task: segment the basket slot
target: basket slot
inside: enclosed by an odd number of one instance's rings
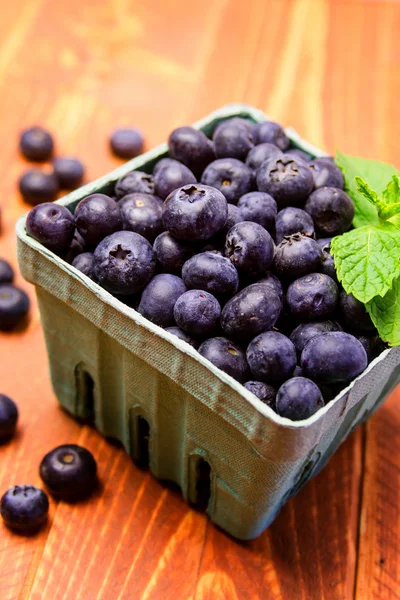
[[[201,455],[191,455],[189,459],[189,475],[188,500],[192,507],[202,512],[207,510],[211,492],[211,466]]]
[[[94,386],[95,388],[94,380],[86,369],[84,363],[78,363],[75,368],[76,396],[75,414],[80,417],[88,421],[93,422],[95,417]]]
[[[132,457],[138,465],[144,468],[148,468],[150,460],[149,444],[150,436],[150,426],[148,421],[141,415],[134,414],[131,409],[130,418],[130,439],[131,455]]]

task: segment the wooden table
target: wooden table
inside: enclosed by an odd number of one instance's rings
[[[364,0],[204,0],[200,2],[148,0],[139,3],[132,0],[2,0],[0,7],[1,206],[3,210],[3,234],[0,240],[0,254],[16,264],[14,222],[26,209],[15,188],[18,177],[27,166],[17,153],[17,133],[22,127],[40,122],[56,133],[58,152],[76,154],[86,162],[88,179],[94,179],[119,164],[108,151],[107,138],[114,126],[132,124],[144,128],[148,148],[164,140],[172,128],[189,123],[228,101],[243,101],[262,108],[275,119],[294,126],[306,139],[332,152],[336,146],[346,152],[399,163],[400,9],[399,2]],[[275,523],[258,540],[238,544],[185,504],[179,493],[164,486],[134,466],[126,454],[88,428],[80,426],[59,408],[50,385],[44,341],[32,288],[18,277],[18,281],[29,293],[34,305],[28,330],[0,337],[0,390],[16,399],[21,413],[19,432],[12,444],[0,447],[0,493],[15,484],[40,484],[37,467],[44,453],[61,443],[77,442],[91,449],[97,457],[103,492],[80,506],[52,501],[49,526],[36,537],[23,538],[0,526],[0,599],[49,600],[194,599],[331,600],[400,598],[400,431],[399,392],[394,393],[383,408],[345,442],[324,471],[285,506]]]

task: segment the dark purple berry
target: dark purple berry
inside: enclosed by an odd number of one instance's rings
[[[53,160],[53,165],[54,171],[61,189],[69,190],[73,190],[79,187],[82,183],[84,176],[84,168],[82,162],[75,158],[71,157],[59,157]]]
[[[119,200],[125,196],[132,193],[145,193],[154,195],[155,191],[153,176],[141,171],[131,171],[118,180],[115,185],[115,195],[117,200]]]
[[[94,257],[93,253],[89,252],[85,252],[78,255],[74,258],[72,262],[72,266],[83,273],[90,278],[92,278],[93,264]]]
[[[77,229],[75,228],[74,234],[72,240],[66,253],[64,256],[64,259],[71,264],[74,258],[85,251],[85,241]]]
[[[40,162],[50,159],[53,153],[54,147],[54,143],[51,134],[40,126],[34,126],[22,132],[20,140],[20,150],[24,157],[31,161]]]
[[[322,254],[322,259],[321,272],[327,275],[333,279],[337,284],[338,282],[335,266],[334,258],[329,252],[324,250]]]
[[[226,338],[222,337],[216,337],[209,339],[202,343],[198,350],[200,354],[214,364],[218,368],[240,382],[244,381],[249,377],[249,372],[245,352]]]
[[[299,357],[308,341],[324,333],[335,331],[342,331],[342,327],[335,321],[328,320],[324,321],[300,323],[291,333],[290,338],[295,347]]]
[[[176,129],[170,134],[168,142],[169,152],[172,157],[185,165],[192,171],[197,174],[201,173],[204,169],[215,157],[212,143],[203,132],[192,127],[184,126]]]
[[[317,189],[323,187],[332,187],[340,189],[344,189],[344,178],[341,170],[332,162],[317,158],[311,161],[309,164],[311,170],[314,178],[314,187]]]
[[[7,331],[12,329],[22,322],[25,318],[29,310],[30,304],[29,298],[23,290],[11,284],[0,284],[0,330]]]
[[[264,403],[269,406],[274,410],[275,408],[276,389],[272,386],[263,382],[257,381],[249,381],[244,384],[245,388],[251,392],[257,397]]]
[[[30,485],[25,485],[21,486],[15,486],[7,491],[2,497],[0,501],[0,512],[3,519],[8,527],[21,533],[31,534],[37,531],[43,526],[47,519],[49,508],[49,503],[48,498],[44,491]]]
[[[174,308],[174,317],[178,326],[186,332],[196,337],[210,337],[217,332],[218,328],[221,311],[220,305],[216,298],[208,292],[201,290],[189,290],[179,297]]]
[[[258,189],[272,195],[280,208],[293,204],[297,205],[301,203],[309,196],[313,189],[314,185],[313,177],[310,169],[308,165],[302,162],[298,162],[288,157],[283,157],[267,161],[261,165],[257,172],[257,181]]]
[[[4,394],[0,394],[0,443],[7,441],[13,436],[15,431],[18,418],[18,410],[16,405],[14,401],[10,398]]]
[[[276,145],[279,149],[283,151],[287,150],[290,144],[290,140],[286,135],[281,125],[275,122],[271,121],[264,121],[256,124],[255,136],[256,144],[266,143],[270,143]]]
[[[347,294],[343,289],[340,293],[339,303],[340,317],[343,321],[346,327],[351,330],[367,333],[371,333],[375,332],[375,327],[363,303],[356,299],[352,294]]]
[[[159,170],[169,165],[182,164],[177,161],[173,159],[168,157],[165,157],[161,159],[154,165],[153,170],[153,176],[155,176]]]
[[[163,200],[172,192],[176,189],[189,184],[196,183],[196,178],[189,168],[179,162],[169,159],[163,159],[165,160],[169,160],[170,162],[157,170],[154,174],[155,193]]]
[[[66,444],[58,447],[45,455],[40,465],[40,476],[52,494],[64,499],[71,499],[75,500],[87,497],[95,488],[97,481],[97,464],[92,454],[86,449],[80,446],[73,444]]]
[[[65,207],[61,205],[53,203],[43,203],[31,209],[27,217],[26,224],[26,230],[29,235],[38,241],[47,248],[55,252],[60,253],[68,250],[73,238],[75,229],[74,218],[70,211]]]
[[[134,193],[123,197],[118,204],[121,214],[123,226],[123,230],[133,231],[140,234],[151,242],[163,231],[162,210],[162,202],[160,198],[149,194],[139,193]]]
[[[155,239],[153,247],[158,262],[168,271],[172,273],[181,273],[182,266],[187,260],[193,256],[197,249],[190,244],[176,239],[168,232],[163,232]]]
[[[285,152],[285,156],[292,158],[295,160],[300,160],[306,163],[308,163],[309,162],[311,158],[309,154],[302,150],[297,148],[291,148]]]
[[[104,194],[97,193],[88,196],[79,202],[75,210],[75,224],[77,229],[84,239],[86,244],[90,246],[96,246],[102,239],[111,234],[122,229],[122,221],[121,212],[119,207],[115,200]]]
[[[329,276],[319,273],[313,273],[300,278],[294,281],[289,285],[286,298],[291,311],[294,315],[300,319],[311,321],[317,319],[325,317],[331,314],[335,311],[338,301],[339,294],[337,285]]]
[[[142,134],[139,130],[131,128],[123,128],[119,129],[116,129],[112,134],[110,138],[110,146],[113,153],[117,156],[124,159],[130,159],[139,155],[143,150],[143,145],[144,143]]]
[[[247,360],[251,371],[256,380],[264,381],[268,383],[284,381],[291,376],[295,368],[297,360],[294,346],[290,340],[282,334],[276,331],[269,331],[260,334],[252,340],[247,349]]]
[[[370,362],[380,354],[385,349],[385,345],[380,338],[378,334],[372,335],[368,335],[355,333],[354,335],[363,346],[367,354],[368,362]]]
[[[320,389],[314,382],[307,378],[303,377],[293,377],[287,381],[279,388],[276,398],[276,412],[281,416],[296,421],[307,419],[325,405]]]
[[[251,221],[259,224],[269,231],[273,230],[277,213],[277,206],[275,200],[267,193],[254,191],[256,192],[249,192],[240,198],[237,205],[239,209],[243,221]]]
[[[0,284],[7,283],[12,283],[14,278],[14,271],[10,264],[5,260],[0,258]]]
[[[238,127],[244,127],[249,133],[254,134],[255,130],[256,124],[248,119],[240,117],[233,117],[224,120],[219,123],[215,128],[213,134],[213,138],[219,131],[219,130],[223,128],[228,125]]]
[[[352,200],[343,190],[332,187],[321,187],[313,192],[309,197],[305,205],[305,209],[313,219],[316,230],[320,236],[331,237],[341,234],[348,230],[351,225],[354,215],[354,205]]]
[[[269,233],[260,224],[245,221],[237,224],[231,228],[226,237],[225,250],[225,254],[239,271],[250,277],[259,277],[266,273],[271,265],[274,257],[274,243]]]
[[[230,261],[226,258],[219,254],[214,252],[203,252],[192,257],[183,265],[182,272],[182,277],[188,289],[206,290],[218,298],[228,298],[234,295],[237,291],[239,284],[239,279],[237,271]]]
[[[333,238],[332,237],[329,237],[325,238],[317,238],[317,242],[323,250],[327,251],[327,253],[330,249],[330,245]]]
[[[184,341],[189,344],[196,349],[199,347],[200,343],[199,341],[192,337],[188,334],[178,327],[174,326],[175,327],[168,327],[164,329],[181,340]]]
[[[312,219],[308,213],[301,209],[294,207],[288,207],[279,211],[275,221],[276,235],[275,237],[277,245],[282,241],[284,237],[299,233],[307,234],[313,237],[314,233],[314,224]]]
[[[210,163],[201,176],[201,182],[206,185],[211,186],[219,190],[226,198],[229,203],[236,204],[241,196],[251,191],[253,184],[253,178],[252,171],[244,163],[237,159],[233,158],[221,158]]]
[[[269,287],[272,292],[278,295],[281,300],[283,300],[283,290],[282,285],[280,281],[276,276],[269,272],[268,272],[263,275],[262,279],[260,279],[258,283],[262,283],[268,287]]]
[[[24,201],[31,205],[35,205],[46,202],[51,202],[56,199],[59,187],[57,178],[53,172],[49,173],[38,169],[32,169],[25,172],[21,177],[19,181],[19,189]]]
[[[274,260],[274,270],[281,276],[287,278],[292,278],[312,272],[320,269],[322,261],[322,250],[315,240],[306,235],[300,234],[294,234],[291,236],[284,238],[276,248]]]
[[[214,148],[215,154],[217,158],[232,157],[241,160],[245,159],[249,151],[253,148],[254,144],[253,135],[250,129],[245,125],[240,122],[227,121],[218,126],[213,136]]]
[[[260,165],[267,161],[284,156],[282,152],[276,145],[268,143],[263,143],[256,146],[250,150],[247,156],[246,160],[246,164],[252,171],[257,171]]]
[[[143,290],[140,302],[137,309],[139,313],[152,322],[162,327],[174,326],[174,307],[177,299],[188,290],[181,278],[175,275],[166,273],[155,275]]]

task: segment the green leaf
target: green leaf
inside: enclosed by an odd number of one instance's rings
[[[384,222],[381,227],[368,226],[356,229],[334,238],[331,243],[331,249],[334,259],[338,277],[347,293],[351,293],[361,302],[366,303],[375,296],[383,296],[391,287],[393,279],[400,275],[400,234],[394,225],[388,222]]]
[[[391,223],[398,229],[400,229],[400,214],[396,214],[396,215],[392,217],[389,219],[390,223]]]
[[[356,227],[361,227],[372,224],[377,226],[379,221],[377,210],[359,191],[355,179],[356,175],[362,178],[380,197],[386,188],[389,180],[395,175],[400,175],[400,173],[394,166],[384,163],[376,161],[364,159],[343,154],[337,151],[336,163],[342,169],[345,180],[345,189],[355,203],[355,214],[353,224]]]
[[[392,288],[382,297],[378,296],[369,301],[366,305],[367,310],[370,315],[372,320],[378,331],[380,338],[391,346],[400,346],[400,280],[398,277],[394,282]]]
[[[382,194],[385,204],[391,204],[400,202],[400,179],[398,175],[393,175],[391,180],[387,185]]]
[[[358,191],[370,202],[375,205],[379,207],[381,201],[377,193],[360,177],[356,175],[355,181]]]
[[[383,219],[385,220],[390,218],[400,213],[400,202],[396,202],[398,203],[386,204],[384,205],[379,208],[379,216]]]

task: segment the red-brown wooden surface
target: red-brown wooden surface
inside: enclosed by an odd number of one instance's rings
[[[165,139],[172,127],[189,123],[227,102],[243,101],[262,108],[274,118],[294,127],[312,143],[333,152],[335,147],[347,152],[400,164],[400,4],[395,0],[203,0],[197,3],[180,0],[3,0],[0,4],[0,204],[3,214],[3,234],[0,238],[0,254],[16,264],[14,223],[27,209],[16,191],[16,179],[27,166],[17,153],[17,134],[22,127],[40,122],[56,133],[58,152],[80,155],[88,167],[87,179],[94,179],[119,164],[106,147],[108,134],[116,125],[138,125],[144,129],[148,149]],[[0,447],[0,492],[17,483],[40,484],[37,467],[44,453],[59,443],[78,442],[90,448],[97,457],[103,492],[80,506],[52,502],[48,527],[35,537],[23,538],[0,526],[0,599],[65,600],[179,599],[186,600],[245,599],[324,600],[400,598],[400,396],[395,392],[364,429],[359,429],[343,445],[324,471],[285,506],[275,523],[258,540],[238,544],[210,523],[204,516],[190,510],[179,495],[134,466],[128,456],[88,428],[78,425],[59,408],[50,385],[44,342],[33,289],[18,277],[18,282],[29,292],[33,305],[29,327],[21,333],[0,335],[0,391],[17,399],[21,414],[18,436],[10,445]]]

